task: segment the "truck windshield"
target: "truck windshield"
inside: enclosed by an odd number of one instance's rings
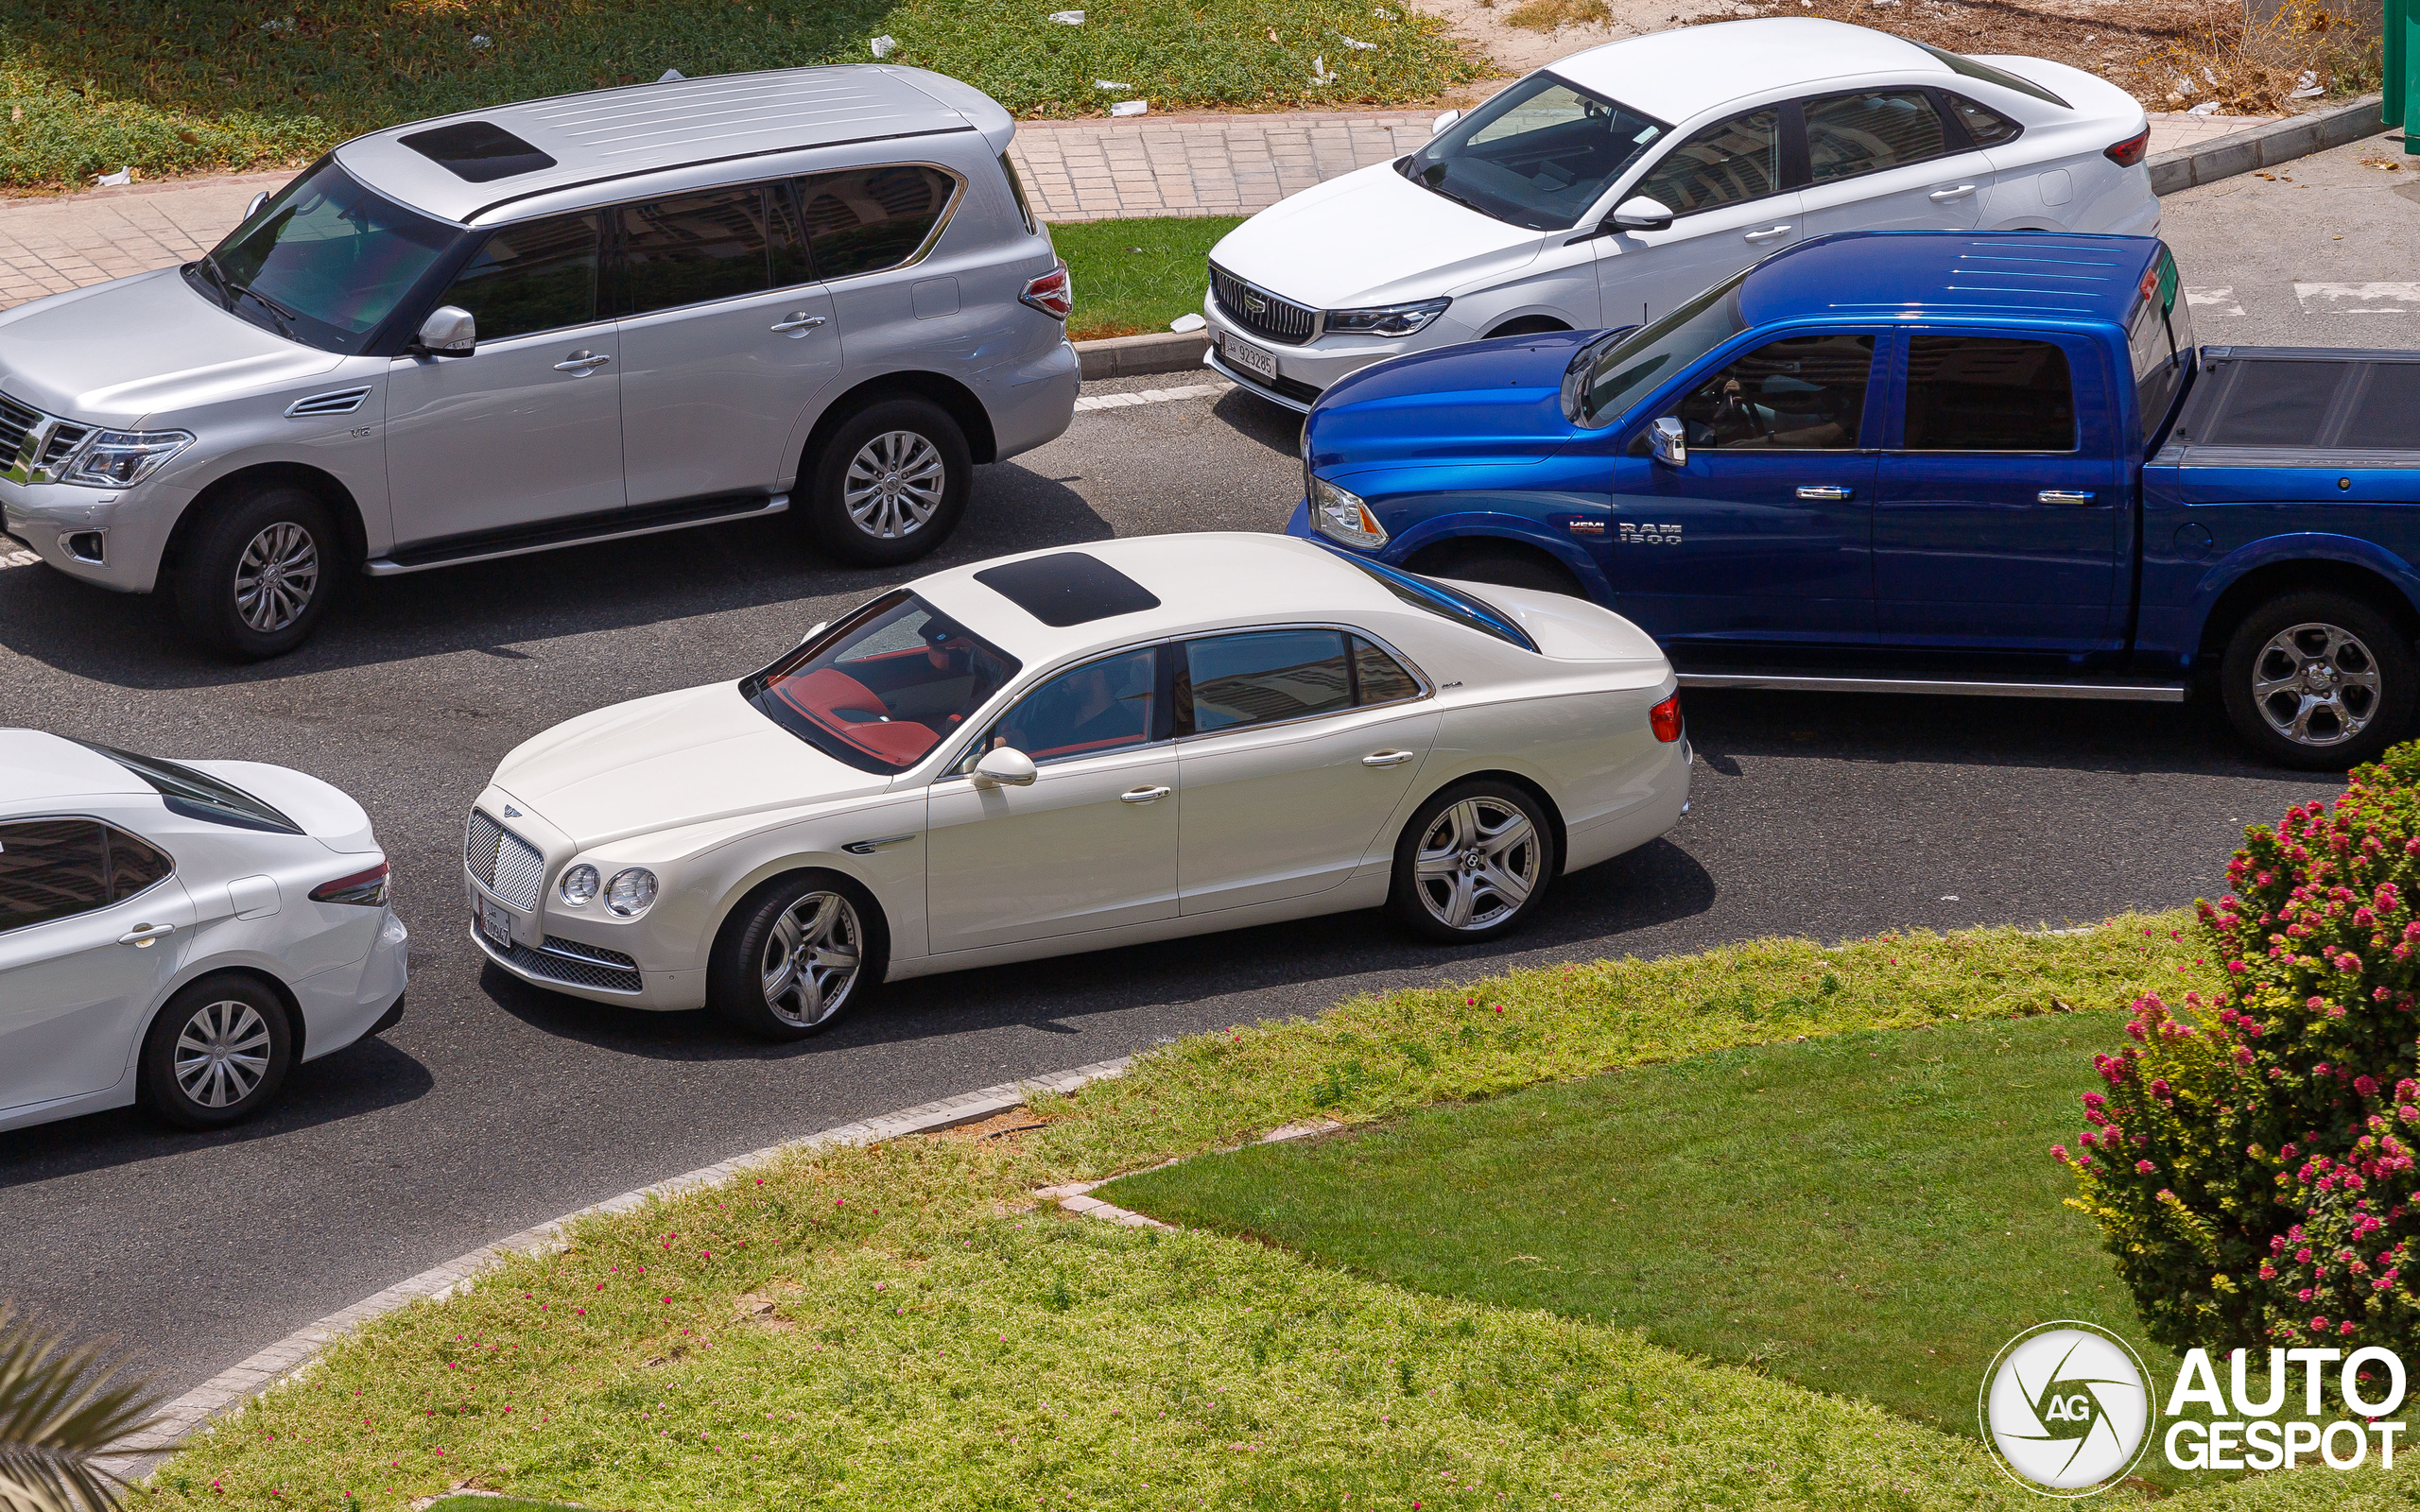
[[[320,350],[357,354],[408,290],[459,234],[459,231],[403,207],[358,183],[331,158],[324,158],[271,198],[200,261],[184,268],[189,283],[241,318]]]
[[[769,717],[829,755],[865,771],[890,774],[906,771],[959,729],[1015,675],[1021,663],[946,617],[914,593],[902,590],[873,600],[829,633],[815,637],[740,685],[741,694]]]
[[[1565,414],[1573,422],[1595,429],[1613,422],[1654,387],[1747,327],[1739,309],[1737,290],[1747,274],[1744,270],[1678,307],[1664,318],[1626,335],[1609,335],[1581,348],[1565,370],[1563,398]]]
[[[1669,129],[1667,124],[1542,72],[1509,87],[1396,164],[1400,173],[1432,192],[1493,218],[1535,231],[1568,230],[1629,165]]]

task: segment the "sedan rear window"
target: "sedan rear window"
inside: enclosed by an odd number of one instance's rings
[[[1433,579],[1338,552],[1339,557],[1377,580],[1402,603],[1534,653],[1538,648],[1518,625],[1484,602]]]
[[[2066,109],[2074,109],[2067,101],[2039,84],[1960,54],[1916,43],[1917,45],[1961,76],[1992,83]]]
[[[1397,163],[1399,173],[1432,192],[1495,219],[1537,231],[1568,230],[1621,174],[1670,129],[1668,124],[1542,72],[1508,88]]]
[[[245,791],[199,770],[164,759],[141,755],[88,742],[76,742],[117,763],[159,792],[171,813],[242,829],[298,834],[305,833],[282,812]]]
[[[901,773],[920,761],[1006,685],[1022,664],[942,613],[911,592],[899,591],[877,599],[822,636],[816,637],[740,685],[741,694],[769,717],[828,754],[863,771],[890,774]]]

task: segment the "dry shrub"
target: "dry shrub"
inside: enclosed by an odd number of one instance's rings
[[[2256,20],[2235,6],[2214,11],[2206,24],[2134,64],[2131,87],[2152,109],[2185,110],[2215,98],[2222,114],[2283,114],[2300,108],[2295,93],[2314,89],[2322,93],[2303,99],[2348,95],[2377,88],[2381,76],[2379,38],[2366,23],[2331,10],[2320,0],[2288,0],[2273,12]]]
[[[1606,0],[1528,0],[1508,13],[1507,19],[1512,26],[1543,33],[1549,32],[1565,26],[1607,23],[1611,17]]]

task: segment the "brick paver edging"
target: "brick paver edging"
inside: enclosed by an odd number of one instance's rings
[[[511,1254],[544,1255],[567,1247],[566,1228],[583,1218],[630,1211],[651,1200],[714,1187],[788,1154],[839,1146],[863,1145],[909,1135],[936,1132],[982,1120],[1025,1105],[1034,1090],[1069,1093],[1091,1082],[1122,1074],[1133,1060],[1127,1056],[1052,1074],[1006,1083],[825,1130],[726,1160],[562,1215],[405,1280],[288,1335],[167,1403],[150,1428],[119,1443],[108,1455],[130,1480],[147,1476],[179,1446],[218,1416],[302,1370],[331,1341],[365,1322],[421,1300],[441,1302]]]

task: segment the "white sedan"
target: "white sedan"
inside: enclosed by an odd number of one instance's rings
[[[169,762],[26,730],[0,730],[0,1130],[141,1102],[167,1122],[192,1129],[222,1126],[253,1114],[274,1098],[293,1064],[338,1050],[398,1021],[406,979],[406,930],[389,906],[389,867],[363,810],[338,789],[301,772],[248,762]]]
[[[1489,940],[1533,915],[1556,875],[1603,861],[1664,834],[1686,809],[1690,762],[1670,666],[1650,639],[1609,610],[1561,595],[1435,581],[1277,536],[1201,534],[1125,540],[1015,557],[931,576],[876,597],[753,676],[612,706],[551,729],[509,754],[468,816],[465,880],[471,936],[498,967],[534,985],[600,1002],[666,1011],[710,1005],[742,1027],[776,1039],[812,1034],[878,982],[1386,904],[1405,923],[1444,941]]]
[[[1210,252],[1208,365],[1277,403],[1300,410],[1354,369],[1403,352],[1485,337],[1642,324],[1791,242],[1840,232],[1905,229],[2156,233],[2160,213],[2144,163],[2150,127],[2140,104],[2111,83],[2063,64],[2024,57],[1968,58],[1864,28],[1819,19],[1773,18],[1677,28],[1588,49],[1514,82],[1467,115],[1441,117],[1439,133],[1417,151],[1296,193],[1227,234]]]

